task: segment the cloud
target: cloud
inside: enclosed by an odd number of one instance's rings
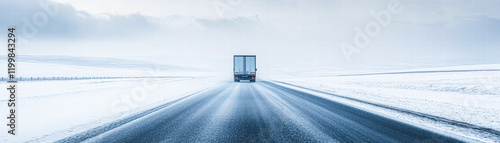
[[[0,23],[1,27],[15,26],[25,38],[44,38],[49,37],[66,39],[64,38],[81,38],[100,37],[123,35],[134,35],[131,33],[139,33],[142,31],[152,31],[157,29],[157,25],[148,21],[146,17],[140,14],[118,15],[104,14],[100,16],[92,15],[84,11],[78,11],[72,5],[56,3],[48,0],[40,0],[38,3],[27,0],[12,1],[1,1],[0,6],[2,10],[2,20]]]
[[[187,30],[185,29],[198,30],[216,29],[220,30],[229,29],[235,30],[240,29],[248,29],[256,26],[259,19],[243,17],[237,17],[228,19],[204,18],[184,16],[154,17],[146,16],[140,13],[118,14],[103,13],[99,14],[91,14],[85,11],[75,9],[75,7],[69,4],[55,2],[48,0],[41,0],[37,2],[33,2],[29,0],[22,0],[16,1],[9,0],[5,1],[0,1],[0,8],[2,11],[0,25],[2,27],[14,26],[18,29],[23,37],[29,39],[42,39],[46,38],[65,39],[69,40],[74,39],[86,39],[129,38],[139,37],[156,33],[164,33],[179,30]],[[168,31],[157,31],[159,30],[170,30]]]

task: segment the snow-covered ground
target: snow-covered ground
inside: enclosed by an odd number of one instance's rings
[[[141,111],[157,106],[161,104],[181,98],[194,92],[208,88],[215,84],[213,78],[166,78],[164,79],[114,79],[92,80],[41,81],[25,82],[18,83],[19,89],[17,109],[18,125],[17,134],[14,138],[8,134],[0,134],[1,142],[52,141],[96,127]],[[7,100],[1,99],[0,104],[6,105]],[[7,115],[6,110],[1,110],[0,114]],[[2,130],[6,131],[6,126],[2,126]],[[6,91],[1,91],[1,94],[7,94]]]
[[[140,61],[98,58],[58,57],[28,56],[20,58],[18,76],[35,78],[44,77],[123,77],[119,79],[49,80],[22,81],[18,83],[18,120],[17,135],[13,137],[6,134],[0,134],[0,142],[15,142],[36,141],[49,142],[82,132],[151,108],[189,95],[196,92],[216,86],[224,81],[231,81],[231,71],[225,72],[218,72],[210,69],[185,66],[181,65],[165,65]],[[473,65],[462,66],[431,68],[424,68],[409,70],[393,70],[382,72],[356,73],[351,75],[344,73],[330,73],[322,71],[314,71],[290,72],[286,70],[274,71],[259,67],[259,76],[269,79],[335,94],[364,101],[441,117],[500,131],[500,71],[500,65]],[[449,133],[476,139],[480,141],[493,141],[500,138],[472,130],[464,129],[411,116],[402,113],[358,103],[325,95],[325,97],[344,102],[393,118],[423,125],[427,128],[436,129]],[[7,99],[3,96],[0,100],[0,105],[6,105]],[[7,110],[0,110],[0,115],[7,115]],[[130,78],[133,77],[164,77],[168,78]],[[0,94],[7,95],[7,90],[0,90]],[[7,126],[0,126],[0,130],[7,131]]]
[[[18,65],[18,76],[25,78],[33,77],[37,79],[42,76],[42,80],[26,81],[20,81],[17,85],[17,119],[16,136],[4,133],[0,134],[0,142],[24,142],[28,141],[45,142],[50,142],[108,123],[151,108],[189,95],[194,92],[206,89],[217,85],[218,81],[216,74],[207,70],[190,67],[154,64],[138,61],[130,61],[117,63],[121,60],[114,59],[67,57],[27,57],[20,58]],[[43,80],[43,77],[47,78],[58,77],[122,77],[119,79],[87,79]],[[0,105],[7,105],[7,96],[1,96]],[[0,95],[8,95],[8,90],[0,90]],[[6,110],[0,110],[0,115],[8,115]],[[7,132],[7,126],[0,126],[0,130]],[[135,78],[137,77],[163,77],[161,78]]]
[[[345,74],[334,76],[316,76],[312,75],[299,77],[281,77],[276,81],[281,81],[287,83],[330,93],[373,103],[417,112],[446,118],[500,131],[500,69],[500,65],[472,65],[470,66],[460,66],[450,67],[417,69],[413,70],[370,74],[359,74],[351,75]],[[452,132],[459,135],[480,139],[482,141],[492,141],[500,139],[500,137],[486,134],[480,132],[472,131],[421,119],[422,118],[412,117],[402,113],[383,109],[350,101],[346,101],[366,109],[385,114],[400,119],[418,123],[447,132]],[[333,99],[340,100],[337,98],[328,97]]]

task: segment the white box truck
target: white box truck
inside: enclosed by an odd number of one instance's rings
[[[256,63],[256,55],[234,55],[233,64],[234,82],[238,82],[241,80],[250,80],[250,82],[255,82],[256,80],[256,70],[257,72]]]

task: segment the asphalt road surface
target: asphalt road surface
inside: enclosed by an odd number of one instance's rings
[[[211,89],[165,105],[132,120],[120,121],[112,126],[89,131],[61,140],[61,142],[72,141],[107,142],[460,142],[462,141],[393,120],[340,103],[265,81],[258,81],[254,83],[237,83],[229,82],[220,87]]]

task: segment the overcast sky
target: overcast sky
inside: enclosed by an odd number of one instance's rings
[[[276,0],[272,1],[264,0],[145,0],[141,1],[129,0],[57,0],[53,1],[43,0],[38,1],[26,0],[1,0],[0,6],[2,10],[0,22],[1,27],[15,26],[20,30],[22,49],[18,51],[29,55],[57,55],[111,57],[181,57],[221,58],[230,57],[234,54],[254,54],[271,66],[279,66],[283,59],[302,65],[326,66],[341,63],[351,64],[378,61],[382,62],[391,61],[411,62],[415,60],[436,59],[474,59],[499,62],[500,53],[500,1],[492,0],[466,1],[448,0],[410,0],[406,1],[376,0],[298,0],[294,1]],[[359,35],[358,28],[369,42],[361,47],[356,45],[356,39]],[[387,23],[380,23],[374,13],[390,13],[390,19],[382,17]],[[378,32],[371,28],[373,34],[368,36],[365,27],[379,25]],[[356,52],[346,50],[342,43],[353,46]]]

